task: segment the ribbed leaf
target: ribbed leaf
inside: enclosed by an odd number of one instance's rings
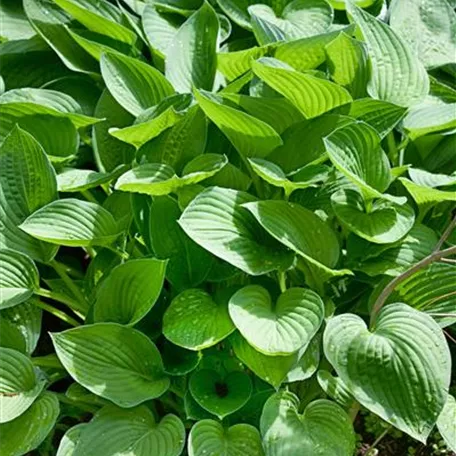
[[[39,273],[34,263],[29,257],[14,250],[0,249],[0,309],[4,309],[10,307],[15,306],[27,300],[39,286]]]
[[[71,193],[85,191],[108,183],[120,176],[127,167],[120,165],[111,172],[106,173],[93,171],[94,170],[71,168],[64,168],[57,176],[57,184],[59,192],[66,192]]]
[[[419,3],[409,0],[396,1],[391,3],[390,16],[390,25],[397,34],[414,52],[427,68],[432,68],[456,62],[456,39],[455,35],[456,25],[456,17],[453,6],[446,0],[425,0]]]
[[[55,173],[43,150],[31,135],[16,127],[11,132],[4,141],[0,148],[0,193],[0,247],[10,249],[18,250],[39,261],[49,261],[55,255],[57,248],[36,240],[22,231],[18,227],[31,213],[57,198],[57,193]]]
[[[452,451],[456,451],[456,401],[454,397],[450,395],[448,395],[447,401],[443,410],[439,416],[437,423],[437,427],[446,444]]]
[[[330,5],[324,0],[293,0],[285,6],[281,14],[281,17],[277,17],[274,11],[270,6],[261,4],[252,5],[248,9],[251,19],[253,32],[259,44],[264,45],[279,41],[286,41],[313,36],[323,33],[328,29],[332,22],[333,16],[333,11]]]
[[[212,346],[224,339],[235,330],[233,323],[230,318],[226,302],[215,300],[206,292],[198,289],[188,289],[178,295],[171,303],[164,314],[163,323],[163,333],[167,339],[179,346],[192,350],[201,350]]]
[[[105,84],[112,95],[120,105],[133,115],[137,116],[147,109],[158,104],[160,101],[174,93],[171,83],[156,69],[147,64],[136,59],[119,54],[107,53],[102,56],[101,63],[101,71]]]
[[[28,410],[19,417],[14,420],[7,423],[0,424],[0,431],[2,438],[2,443],[1,454],[9,456],[12,455],[16,456],[28,454],[39,446],[53,429],[59,415],[59,402],[56,396],[50,392],[46,392],[40,396]]]
[[[30,354],[35,350],[41,331],[41,320],[42,314],[41,309],[34,304],[35,299],[31,299],[23,303],[0,311],[0,347],[10,348],[21,352],[25,354]]]
[[[251,26],[250,19],[248,12],[248,7],[256,2],[253,0],[217,0],[217,3],[225,14],[236,24],[245,29],[251,30]]]
[[[262,456],[264,454],[261,443],[261,438],[257,429],[251,425],[245,424],[237,424],[228,428],[223,428],[221,424],[214,420],[206,419],[197,422],[192,428],[190,432],[188,444],[188,450],[189,456],[204,456],[210,454],[216,454],[219,456],[236,456],[241,454],[247,456]]]
[[[30,38],[35,34],[33,29],[27,19],[23,10],[22,3],[6,0],[0,6],[0,13],[2,17],[2,28],[1,35],[8,40],[17,40]]]
[[[213,89],[217,63],[217,41],[219,30],[219,20],[212,6],[205,1],[199,10],[193,13],[179,29],[167,48],[165,61],[166,75],[175,88],[177,92],[182,93],[191,92],[193,88],[209,90]]]
[[[415,220],[415,214],[410,205],[400,205],[384,200],[377,200],[367,207],[362,196],[358,191],[351,189],[341,189],[331,195],[331,202],[332,208],[339,219],[347,228],[359,236],[371,242],[379,244],[386,244],[396,242],[405,236],[411,229]]]
[[[121,407],[132,407],[150,399],[158,397],[164,393],[169,387],[169,379],[164,375],[162,362],[159,351],[150,339],[138,331],[113,323],[100,323],[92,325],[84,326],[51,335],[57,355],[69,374],[79,383],[90,391],[102,397],[110,400]]]
[[[436,187],[455,185],[456,183],[456,175],[452,175],[432,173],[421,169],[415,168],[409,168],[408,172],[411,179],[415,184],[427,187],[435,188]]]
[[[251,275],[259,275],[286,266],[291,260],[290,254],[276,245],[271,244],[271,239],[258,232],[258,226],[252,216],[241,205],[255,199],[247,193],[215,187],[206,190],[199,194],[187,207],[180,218],[179,223],[188,236],[208,251]]]
[[[299,399],[292,392],[282,391],[271,396],[266,402],[261,417],[260,428],[263,439],[263,446],[267,456],[296,455],[300,454],[313,455],[321,454],[339,456],[351,456],[355,448],[355,436],[351,421],[343,409],[334,403],[323,399],[312,402],[306,407],[302,415],[298,413]]]
[[[76,446],[80,438],[81,434],[83,430],[87,425],[87,423],[82,423],[74,426],[67,430],[61,439],[58,447],[56,456],[74,456]]]
[[[255,60],[265,55],[267,51],[268,46],[260,47],[255,47],[243,50],[228,52],[219,52],[217,56],[217,69],[230,81],[234,80],[247,72],[250,68],[252,59]]]
[[[95,245],[106,245],[112,243],[120,233],[115,220],[111,213],[97,204],[75,199],[70,198],[53,202],[35,212],[26,219],[20,226],[23,231],[36,238],[53,244],[70,246],[71,247]]]
[[[285,380],[288,383],[299,382],[307,379],[313,376],[317,369],[320,362],[320,353],[321,339],[320,334],[317,334],[310,342],[308,346],[300,349],[297,353],[297,360],[288,374]]]
[[[34,368],[30,358],[15,350],[7,348],[0,348],[0,423],[10,422],[24,413],[33,403],[40,394],[45,385],[46,381],[40,372]]]
[[[256,285],[249,285],[236,292],[229,301],[229,312],[232,320],[245,339],[260,352],[271,355],[288,355],[295,352],[308,345],[322,323],[324,316],[324,306],[319,296],[311,290],[300,288],[290,288],[280,295],[274,306],[269,293],[264,287]]]
[[[159,260],[152,258],[130,260],[114,268],[96,290],[96,300],[92,311],[95,322],[114,322],[126,325],[134,325],[143,318],[156,302],[162,289],[166,270],[166,261]]]
[[[361,318],[351,314],[345,314],[332,318],[327,325],[324,335],[324,347],[326,356],[356,399],[365,407],[399,429],[424,443],[435,424],[446,402],[451,373],[451,356],[444,336],[438,325],[428,316],[404,304],[399,303],[386,306],[380,314],[373,330],[369,330]]]
[[[368,86],[368,91],[371,97],[393,103],[400,106],[408,107],[422,100],[429,93],[429,79],[424,67],[405,42],[398,37],[397,33],[386,24],[355,5],[351,2],[347,2],[347,10],[354,20],[361,31],[367,46],[371,64],[371,76]]]
[[[252,64],[252,71],[262,80],[275,90],[291,101],[303,114],[307,118],[311,118],[316,117],[332,109],[350,102],[352,99],[349,93],[343,88],[327,80],[293,70],[274,67],[256,62]]]
[[[196,92],[195,96],[201,108],[210,120],[215,123],[220,130],[224,133],[233,144],[240,154],[246,157],[265,157],[278,146],[283,143],[278,133],[268,124],[252,116],[241,111],[225,105],[217,98],[206,92]]]
[[[355,400],[346,386],[339,377],[333,376],[330,372],[323,370],[319,370],[317,375],[317,379],[318,383],[323,390],[329,397],[333,399],[346,409],[348,409],[353,406],[356,401]]]
[[[189,381],[189,388],[192,395],[195,400],[202,408],[219,417],[220,420],[238,410],[248,402],[252,392],[252,386],[250,378],[246,373],[239,371],[234,371],[222,378],[215,370],[203,369],[192,374]]]
[[[147,406],[142,406],[129,410],[122,409],[109,405],[99,411],[89,423],[82,429],[79,441],[74,452],[74,456],[126,456],[132,454],[136,456],[179,456],[182,452],[185,441],[185,429],[181,420],[176,415],[168,414],[157,423],[151,410]]]

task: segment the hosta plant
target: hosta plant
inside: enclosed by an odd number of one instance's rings
[[[265,4],[247,0],[1,0],[0,35],[0,456],[353,456],[363,418],[367,413],[398,433],[421,445],[438,432],[450,451],[456,451],[456,402],[449,389],[456,384],[452,366],[456,348],[456,85],[455,0],[265,0]]]

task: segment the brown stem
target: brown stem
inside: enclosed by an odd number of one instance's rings
[[[434,252],[435,252],[439,251],[447,239],[451,234],[453,230],[456,226],[456,216],[455,216],[450,223],[442,235],[440,239],[435,247]]]

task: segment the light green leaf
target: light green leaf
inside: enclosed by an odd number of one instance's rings
[[[126,325],[134,325],[144,317],[155,304],[162,290],[167,262],[151,258],[143,258],[130,260],[112,269],[107,276],[96,290],[96,299],[93,309],[93,317],[95,322],[114,322]]]
[[[0,247],[17,250],[29,256],[33,259],[44,262],[51,260],[58,250],[53,246],[41,242],[33,238],[22,231],[18,227],[31,213],[57,198],[57,189],[55,172],[41,147],[32,136],[16,126],[5,139],[0,147],[0,194]],[[17,176],[23,176],[19,180]]]
[[[327,80],[293,70],[269,66],[255,61],[252,65],[252,70],[257,76],[271,87],[293,103],[303,114],[307,118],[313,118],[339,106],[343,105],[352,101],[350,94],[343,88]]]
[[[33,292],[39,288],[39,273],[33,261],[27,256],[17,251],[5,249],[0,249],[0,309],[12,307],[25,301],[32,296]]]
[[[60,411],[59,402],[56,396],[49,392],[44,392],[34,403],[28,410],[19,417],[14,420],[7,423],[0,424],[0,433],[2,437],[2,443],[1,454],[8,456],[12,455],[15,456],[25,455],[36,449],[44,440],[55,426]]]
[[[31,38],[35,33],[31,25],[28,21],[23,9],[22,3],[14,0],[5,0],[0,6],[0,14],[2,17],[2,25],[1,36],[11,41]]]
[[[179,224],[191,239],[214,255],[224,260],[251,275],[260,275],[285,266],[292,260],[290,254],[278,246],[271,243],[271,239],[259,231],[254,219],[250,213],[240,205],[254,201],[254,197],[246,193],[228,189],[214,187],[203,191],[188,205],[179,220]]]
[[[335,377],[329,372],[325,370],[319,370],[317,376],[317,380],[320,386],[323,390],[329,397],[333,399],[346,409],[348,409],[352,407],[356,401],[355,400],[346,386],[339,377]]]
[[[46,380],[39,371],[35,369],[30,359],[26,356],[18,351],[7,348],[0,348],[0,423],[10,422],[24,413],[33,403],[42,391],[46,383]]]
[[[105,84],[112,95],[120,105],[133,115],[137,116],[147,109],[156,105],[165,98],[173,94],[174,92],[172,85],[158,70],[139,60],[119,54],[109,53],[105,53],[101,59],[101,71]]]
[[[268,48],[267,46],[259,47],[254,47],[237,51],[227,52],[219,52],[217,55],[217,69],[230,81],[232,81],[244,74],[251,68],[251,60],[255,60],[264,56],[267,52]]]
[[[223,378],[214,370],[202,369],[192,374],[189,381],[189,388],[192,395],[196,402],[206,410],[222,419],[238,410],[248,402],[252,392],[252,386],[250,378],[246,373],[238,371],[234,371],[228,374]]]
[[[132,407],[148,400],[161,396],[169,387],[169,380],[164,373],[160,353],[152,341],[141,332],[113,323],[97,323],[97,324],[82,326],[59,333],[52,333],[51,335],[55,350],[59,359],[73,379],[95,394],[109,400],[122,407]]]
[[[278,146],[283,143],[278,133],[268,124],[250,115],[226,105],[225,106],[218,97],[206,92],[195,92],[195,96],[201,108],[210,120],[215,123],[220,130],[226,135],[240,154],[245,157],[265,157]]]
[[[324,335],[324,348],[326,356],[358,402],[383,419],[414,438],[424,443],[435,424],[446,402],[451,373],[451,356],[444,336],[438,325],[427,315],[401,303],[387,305],[378,316],[374,329],[369,330],[361,318],[351,314],[345,314],[332,318],[327,325]]]
[[[228,17],[236,24],[245,29],[251,30],[251,26],[250,17],[248,13],[248,7],[256,2],[253,0],[217,0],[217,4]]]
[[[456,16],[453,8],[447,0],[424,0],[419,3],[409,0],[395,1],[391,2],[390,13],[390,25],[397,34],[412,50],[428,69],[442,66],[446,64],[456,63]]]
[[[415,220],[415,214],[411,206],[395,204],[389,201],[381,200],[376,200],[373,202],[365,203],[362,196],[358,191],[351,189],[341,189],[331,195],[331,202],[332,208],[339,219],[347,228],[359,236],[371,242],[379,244],[386,244],[396,242],[405,236],[411,229]]]
[[[248,11],[251,17],[251,20],[253,32],[259,44],[264,45],[279,41],[286,41],[318,35],[325,32],[331,24],[333,19],[333,11],[330,5],[324,0],[294,0],[287,4],[281,13],[281,17],[277,17],[273,9],[269,5],[258,4],[249,6]]]
[[[31,299],[23,303],[0,311],[0,347],[10,348],[21,352],[25,354],[30,354],[35,350],[41,331],[41,320],[42,314],[41,309],[34,304],[35,299]]]
[[[347,2],[347,10],[361,31],[367,46],[371,64],[371,76],[368,85],[368,93],[373,98],[393,103],[400,106],[408,107],[422,100],[429,93],[429,78],[424,67],[405,42],[398,36],[396,32],[385,23],[355,5],[351,2]]]
[[[76,447],[80,438],[81,434],[83,430],[87,425],[87,423],[80,423],[68,429],[63,436],[60,441],[56,456],[74,456]]]
[[[233,323],[229,315],[226,303],[218,299],[213,299],[207,292],[197,289],[189,289],[184,291],[174,298],[164,315],[163,320],[163,333],[165,337],[176,345],[192,350],[202,350],[212,346],[224,339],[235,330]]]
[[[274,305],[268,290],[258,285],[249,285],[236,292],[229,301],[229,311],[231,318],[239,331],[250,344],[262,353],[272,355],[289,355],[307,346],[320,327],[324,317],[324,305],[321,299],[315,292],[302,288],[290,288],[281,294]]]
[[[57,184],[59,192],[64,192],[69,193],[80,192],[95,188],[108,183],[120,176],[127,167],[120,165],[111,172],[104,173],[86,169],[68,168],[64,168],[57,176]]]
[[[452,451],[456,451],[456,401],[454,397],[450,395],[448,395],[447,401],[443,410],[439,416],[437,423],[437,427],[446,444]]]
[[[189,435],[188,448],[189,456],[204,456],[208,454],[215,454],[219,456],[236,456],[242,454],[246,456],[262,456],[264,454],[261,443],[261,438],[257,429],[251,425],[245,424],[237,424],[225,429],[221,424],[214,420],[206,419],[197,422],[192,428]]]
[[[76,199],[68,198],[63,200],[56,201],[47,205],[30,215],[20,226],[23,231],[36,238],[53,244],[77,247],[96,245],[107,245],[112,243],[120,234],[116,221],[110,212],[97,204]]]
[[[294,455],[303,454],[314,455],[321,454],[339,456],[352,456],[355,448],[355,436],[351,421],[343,409],[334,403],[324,399],[313,401],[306,407],[302,415],[299,414],[299,398],[292,393],[287,391],[281,391],[271,396],[266,402],[261,417],[260,428],[263,439],[263,446],[267,456],[280,456],[285,454]]]
[[[408,171],[410,177],[413,182],[418,185],[432,188],[444,186],[455,185],[456,183],[456,175],[439,174],[435,174],[422,169],[414,168],[409,168]]]
[[[320,354],[321,338],[318,333],[310,342],[308,346],[300,349],[297,353],[297,360],[292,368],[289,372],[285,380],[287,383],[298,382],[305,380],[311,377],[316,371],[320,362]]]
[[[185,429],[183,423],[177,416],[170,414],[165,416],[157,423],[151,410],[145,406],[140,406],[130,410],[121,409],[112,405],[108,405],[100,410],[88,424],[82,430],[79,440],[73,456],[125,456],[133,454],[137,456],[179,456],[182,452],[185,442]]]
[[[217,42],[219,30],[219,20],[212,6],[205,1],[202,6],[194,13],[187,20],[179,29],[167,48],[165,62],[166,76],[179,93],[191,92],[193,88],[209,90],[213,89],[217,63]]]

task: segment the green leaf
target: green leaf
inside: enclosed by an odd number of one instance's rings
[[[82,429],[79,441],[74,452],[74,456],[110,456],[114,454],[121,456],[132,454],[136,456],[147,456],[151,455],[164,456],[179,456],[182,452],[185,442],[185,429],[183,423],[177,416],[170,414],[165,416],[157,423],[151,410],[145,406],[140,406],[130,410],[121,409],[112,405],[108,405],[100,410],[88,424]]]
[[[173,94],[174,92],[172,85],[158,70],[139,60],[119,54],[109,53],[105,53],[101,59],[101,71],[103,79],[107,87],[111,94],[121,106],[133,115],[137,116],[147,109],[156,105],[165,98]]]
[[[443,410],[439,416],[437,423],[437,427],[446,444],[452,451],[456,451],[456,401],[454,397],[450,395],[448,395],[447,401]]]
[[[68,429],[63,436],[60,441],[59,447],[58,447],[56,456],[73,456],[75,453],[75,449],[80,438],[81,434],[83,430],[87,425],[87,423],[80,423]]]
[[[39,273],[33,261],[27,256],[17,251],[5,249],[0,249],[0,309],[16,306],[31,297],[35,290],[39,289]]]
[[[268,46],[259,47],[255,46],[250,48],[237,51],[227,52],[219,52],[217,55],[217,68],[229,81],[233,81],[250,70],[251,64],[251,59],[255,60],[267,54]]]
[[[451,373],[451,356],[444,336],[438,325],[427,315],[401,303],[386,306],[378,317],[374,329],[369,330],[361,318],[351,314],[345,314],[332,318],[327,325],[324,335],[324,348],[326,356],[358,402],[383,419],[414,438],[424,443],[435,424],[446,402]]]
[[[192,374],[190,378],[189,387],[191,394],[198,404],[206,410],[222,419],[240,409],[250,398],[252,391],[252,386],[250,378],[246,373],[238,371],[234,371],[222,378],[215,370],[203,369]]]
[[[185,375],[195,370],[201,360],[201,353],[184,349],[168,342],[165,342],[162,349],[162,353],[165,373],[174,376],[180,376]]]
[[[276,245],[271,244],[271,240],[262,234],[258,232],[258,226],[249,212],[240,205],[253,201],[254,197],[246,193],[222,188],[214,187],[203,191],[188,205],[179,220],[179,224],[191,239],[214,255],[224,260],[251,275],[260,275],[285,266],[291,261],[290,254]]]
[[[215,345],[224,339],[235,330],[233,323],[230,318],[226,302],[213,299],[207,292],[197,289],[187,289],[174,298],[164,315],[163,322],[163,333],[167,339],[177,345],[190,350],[201,350]]]
[[[291,383],[305,380],[311,377],[316,371],[320,362],[320,354],[321,338],[318,333],[311,341],[308,346],[300,349],[297,354],[297,361],[289,372],[286,378],[286,382]]]
[[[18,227],[31,213],[57,198],[57,189],[55,173],[43,150],[31,135],[16,127],[15,127],[5,139],[0,147],[0,167],[3,171],[0,174],[0,247],[17,250],[29,256],[33,259],[44,262],[51,260],[58,250],[53,246],[41,242],[33,238],[22,231]],[[21,175],[21,179],[16,178]]]
[[[17,40],[31,38],[35,33],[31,25],[28,21],[23,9],[22,3],[15,2],[14,0],[6,0],[0,6],[0,13],[2,17],[2,29],[1,34],[2,38],[6,38],[8,40]]]
[[[302,415],[299,414],[299,398],[292,393],[287,391],[282,391],[273,395],[266,401],[261,418],[260,428],[263,439],[263,445],[266,455],[271,456],[307,454],[311,455],[324,454],[338,456],[351,456],[355,448],[355,436],[351,421],[343,409],[334,403],[323,399],[311,402],[305,409]]]
[[[356,402],[350,392],[340,378],[333,376],[330,372],[323,370],[319,370],[317,375],[317,379],[318,383],[323,390],[329,397],[333,399],[346,409],[350,409]]]
[[[166,49],[165,68],[167,77],[179,93],[191,92],[193,88],[209,90],[213,89],[217,63],[217,41],[219,30],[219,20],[212,6],[205,1],[202,6],[183,23]]]
[[[198,183],[214,175],[226,165],[227,159],[225,155],[211,154],[204,154],[195,158],[184,168],[182,177],[178,177],[170,166],[163,164],[145,164],[126,172],[119,179],[116,184],[116,189],[156,196],[165,195],[172,193],[176,193],[180,188],[190,185]]]
[[[57,184],[59,192],[65,192],[69,193],[82,192],[108,183],[120,176],[126,167],[121,165],[120,165],[111,172],[103,173],[105,172],[99,172],[87,169],[65,168],[57,175]]]
[[[20,226],[23,231],[36,238],[53,244],[77,247],[96,245],[109,245],[120,235],[116,222],[110,212],[97,204],[76,199],[68,198],[63,200],[52,202],[30,215]]]
[[[52,333],[51,335],[55,350],[59,359],[73,379],[95,394],[109,400],[122,407],[132,407],[148,400],[161,396],[169,388],[169,379],[164,375],[162,362],[159,351],[150,339],[138,331],[113,323],[99,323],[91,325],[82,326],[59,333]]]
[[[397,34],[414,52],[427,68],[433,68],[456,62],[455,56],[456,48],[455,30],[456,26],[456,16],[453,8],[447,0],[424,0],[421,5],[409,0],[399,2],[398,1],[391,3],[390,16],[390,25]]]
[[[266,157],[270,152],[283,143],[278,133],[268,124],[250,115],[226,105],[222,103],[218,97],[206,92],[195,92],[195,97],[201,108],[210,120],[215,123],[220,130],[226,135],[240,154],[245,157]]]
[[[432,188],[445,186],[456,185],[456,175],[438,174],[429,172],[421,169],[415,168],[409,168],[408,172],[411,179],[415,184],[423,186]]]
[[[39,339],[41,330],[41,320],[42,314],[41,309],[36,306],[34,298],[17,305],[0,311],[0,347],[10,348],[21,352],[25,354],[31,354],[35,349]]]
[[[291,288],[282,293],[273,305],[269,291],[258,285],[249,285],[236,292],[229,301],[229,313],[236,327],[247,341],[260,352],[268,355],[289,355],[307,346],[320,327],[324,317],[324,305],[321,299],[315,292],[302,288]]]
[[[349,189],[341,189],[331,195],[331,204],[335,214],[343,224],[350,230],[359,236],[371,242],[379,244],[386,244],[396,242],[405,236],[411,229],[415,221],[415,214],[411,206],[395,204],[389,201],[379,200],[366,204],[361,194],[357,190]]]
[[[192,428],[189,435],[188,448],[189,456],[204,456],[207,454],[216,454],[219,456],[235,456],[241,454],[248,456],[261,456],[264,454],[261,443],[261,438],[257,429],[251,425],[245,424],[237,424],[228,428],[224,428],[221,424],[213,420],[207,419],[197,422]]]
[[[45,379],[39,371],[34,368],[30,358],[15,350],[7,348],[0,348],[0,423],[10,422],[24,413],[33,403],[41,393],[46,383]]]
[[[49,392],[44,392],[24,414],[14,420],[7,423],[0,424],[0,432],[2,436],[2,455],[15,456],[24,455],[36,449],[45,439],[54,427],[59,415],[59,403],[57,397],[53,394]]]
[[[429,93],[429,79],[424,67],[405,42],[401,40],[395,31],[382,21],[374,17],[351,2],[347,2],[347,10],[361,31],[367,46],[371,65],[371,75],[367,90],[372,98],[390,102],[400,106],[408,107],[422,100]]]
[[[248,7],[253,4],[254,4],[254,0],[217,0],[217,3],[225,14],[236,24],[245,29],[251,30],[251,26],[250,19],[248,11]]]
[[[318,77],[292,70],[283,68],[274,67],[255,61],[252,65],[252,70],[257,76],[271,87],[293,103],[303,114],[307,118],[311,118],[316,117],[339,106],[343,105],[352,101],[350,94],[343,88],[331,82]]]
[[[250,6],[248,10],[252,20],[252,26],[253,32],[259,44],[264,45],[279,41],[286,41],[318,35],[325,32],[332,23],[333,15],[333,11],[330,5],[324,0],[294,0],[287,4],[281,13],[281,17],[277,17],[273,9],[267,5],[258,4]]]
[[[93,309],[93,317],[95,322],[114,322],[126,325],[134,325],[147,314],[157,301],[163,286],[167,261],[150,258],[142,258],[130,260],[112,269],[96,291],[96,299]]]

